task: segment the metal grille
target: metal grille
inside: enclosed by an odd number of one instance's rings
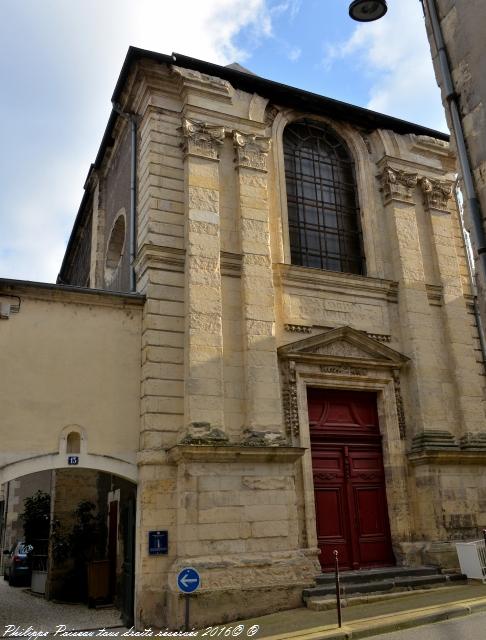
[[[284,131],[284,150],[291,254],[291,263],[310,267],[359,274],[364,274],[364,260],[353,162],[344,143],[324,124],[306,121],[290,124]]]

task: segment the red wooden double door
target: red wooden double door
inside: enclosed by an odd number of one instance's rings
[[[334,550],[339,551],[339,562],[342,569],[355,569],[394,565],[394,559],[391,543],[386,496],[382,451],[376,404],[376,393],[320,389],[308,389],[308,400],[318,541],[322,570],[330,570],[334,565]]]

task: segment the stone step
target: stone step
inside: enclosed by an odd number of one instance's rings
[[[340,579],[341,583],[354,582],[352,583],[363,582],[371,582],[375,580],[380,580],[387,579],[391,577],[408,576],[436,575],[439,571],[437,567],[423,566],[421,567],[391,567],[358,571],[345,571],[340,573]],[[335,577],[333,572],[329,573],[321,574],[315,579],[318,586],[335,582]]]
[[[359,605],[375,603],[404,598],[416,595],[438,594],[458,588],[461,589],[461,582],[449,582],[449,581],[439,586],[431,586],[427,588],[416,588],[412,589],[406,588],[396,588],[391,591],[383,593],[358,594],[341,597],[341,603],[343,607],[350,607]],[[334,610],[336,607],[336,601],[335,596],[316,596],[306,600],[306,605],[310,610],[321,611]]]
[[[421,571],[381,572],[379,578],[376,572],[372,574],[366,571],[355,580],[348,574],[341,582],[341,592],[344,597],[354,594],[379,594],[393,591],[410,590],[452,583],[457,584],[461,581],[467,581],[466,577],[459,574],[440,574],[437,569],[425,571],[423,567]],[[335,594],[335,585],[333,581],[322,582],[315,587],[303,591],[304,602],[316,597],[328,597],[333,598]]]

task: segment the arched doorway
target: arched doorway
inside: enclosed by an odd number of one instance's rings
[[[14,549],[17,542],[24,541],[34,548],[29,555],[29,573],[11,578],[9,556],[2,555],[2,572],[13,585],[27,585],[47,598],[70,603],[81,602],[93,607],[112,605],[118,610],[113,619],[120,620],[120,613],[124,624],[133,624],[135,520],[136,485],[132,480],[115,474],[77,466],[44,470],[10,479],[1,485],[0,506],[0,537],[3,552]],[[37,535],[43,529],[39,519],[48,517],[47,534]],[[73,437],[68,452],[76,455],[77,443]],[[107,625],[104,619],[101,626]]]

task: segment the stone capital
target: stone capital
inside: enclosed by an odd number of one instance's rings
[[[233,136],[233,140],[236,153],[235,161],[239,167],[245,167],[267,172],[267,159],[270,148],[270,138],[261,137],[251,134],[244,134],[235,130]]]
[[[413,203],[414,199],[414,190],[418,181],[418,173],[409,173],[402,170],[396,169],[387,164],[383,168],[381,174],[378,176],[380,180],[383,199],[386,205],[391,201],[395,200],[409,203]]]
[[[225,131],[224,127],[220,126],[210,125],[206,123],[186,118],[183,118],[181,128],[183,139],[182,147],[186,156],[190,155],[217,160],[219,159],[219,148],[224,142]]]
[[[448,211],[448,203],[453,193],[453,183],[448,181],[442,181],[426,177],[422,177],[420,180],[421,187],[424,195],[424,203],[427,210],[435,209],[441,211]]]

